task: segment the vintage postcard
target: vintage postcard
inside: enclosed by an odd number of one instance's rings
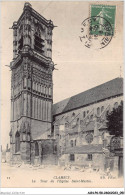
[[[1,188],[106,188],[123,188],[124,171],[123,170],[123,66],[123,13],[124,1],[31,1],[27,2],[23,1],[2,1],[1,3]]]

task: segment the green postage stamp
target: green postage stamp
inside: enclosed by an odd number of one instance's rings
[[[96,5],[91,5],[91,17],[96,18],[92,20],[91,19],[90,26],[90,34],[93,35],[101,35],[112,36],[114,35],[115,27],[115,22],[116,6],[114,5],[100,5],[94,4]]]

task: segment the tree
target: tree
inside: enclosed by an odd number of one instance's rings
[[[118,107],[113,109],[113,111],[108,113],[106,117],[107,121],[107,130],[109,131],[110,135],[121,136],[123,137],[123,101],[121,101],[121,103]]]

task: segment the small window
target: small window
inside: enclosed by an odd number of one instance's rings
[[[105,111],[104,110],[104,106],[101,107],[101,112]]]
[[[76,145],[76,139],[75,141],[75,147]]]
[[[86,114],[85,110],[83,113],[83,118],[85,118]]]
[[[89,112],[89,110],[87,110],[87,115]]]
[[[73,117],[75,117],[75,113],[73,111],[72,116]]]
[[[88,154],[88,160],[90,160],[91,162],[92,158],[92,154]]]
[[[98,107],[97,110],[97,115],[100,115],[100,107]]]
[[[75,161],[75,157],[74,154],[70,154],[70,161]]]

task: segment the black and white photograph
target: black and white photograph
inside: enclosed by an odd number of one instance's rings
[[[123,15],[124,1],[1,1],[1,35],[0,39],[1,43],[0,51],[1,57],[1,130],[1,188],[90,188],[110,188],[123,188],[124,172],[123,153],[123,62]]]

